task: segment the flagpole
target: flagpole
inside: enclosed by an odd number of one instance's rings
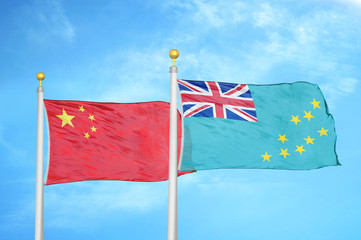
[[[39,72],[36,77],[40,81],[40,85],[37,89],[37,141],[36,164],[36,195],[35,218],[35,240],[44,240],[44,207],[43,186],[43,154],[44,156],[43,149],[43,97],[44,89],[41,85],[43,79],[45,79],[45,75],[41,72]]]
[[[177,240],[177,183],[177,174],[178,170],[177,161],[177,77],[178,69],[175,65],[175,59],[179,56],[179,52],[175,49],[173,49],[169,52],[169,56],[173,59],[173,66],[170,67],[170,79],[171,83],[170,92],[170,115],[169,148],[169,173],[168,204],[168,240]]]

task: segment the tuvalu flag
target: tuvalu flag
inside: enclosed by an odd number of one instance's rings
[[[183,156],[181,162],[181,171],[229,168],[250,168],[303,170],[340,165],[335,149],[336,141],[335,127],[333,118],[329,113],[323,94],[317,85],[305,82],[299,82],[287,84],[263,85],[252,85],[202,81],[178,80],[179,91],[182,99],[184,134]]]
[[[44,100],[47,115],[49,130],[49,158],[46,185],[87,180],[109,180],[142,181],[147,182],[168,180],[169,126],[169,103],[163,102],[128,103],[107,103],[75,101]],[[181,128],[181,119],[179,114],[178,123],[178,157],[180,152]]]

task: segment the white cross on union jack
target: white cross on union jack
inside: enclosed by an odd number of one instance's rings
[[[184,117],[210,117],[219,118],[234,119],[246,121],[257,122],[256,110],[250,90],[246,84],[239,84],[215,82],[184,80],[178,80],[178,84],[182,101],[182,105],[184,113]]]

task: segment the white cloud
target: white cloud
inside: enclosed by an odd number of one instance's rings
[[[180,8],[185,9],[189,11],[194,23],[199,23],[204,24],[204,28],[213,27],[223,27],[229,24],[236,24],[244,21],[244,14],[245,10],[244,5],[241,1],[215,1],[193,0],[189,0],[185,1],[167,1],[164,6],[167,8]]]
[[[2,133],[2,128],[0,125],[0,150],[2,146],[9,154],[10,158],[18,160],[20,159],[24,159],[26,155],[26,153],[21,147],[17,147],[13,145],[3,137],[5,135],[3,134]]]
[[[84,182],[73,183],[44,186],[44,220],[47,228],[68,229],[73,229],[82,231],[83,227],[87,228],[93,224],[92,228],[97,226],[100,222],[116,217],[120,221],[124,221],[123,215],[147,215],[167,208],[167,201],[168,187],[167,182],[156,182],[152,183],[138,182],[106,181],[88,181]],[[25,226],[33,225],[35,201],[35,195],[29,195],[27,194],[13,201],[14,209],[5,213],[0,221],[3,226],[2,230],[8,232],[12,232]],[[36,183],[33,178],[31,183]],[[20,184],[24,184],[23,180]]]
[[[352,65],[347,65],[340,54],[340,50],[359,49],[358,44],[350,44],[354,38],[357,42],[357,35],[355,26],[351,21],[355,18],[346,15],[342,12],[332,8],[325,10],[320,10],[316,9],[307,13],[298,16],[286,8],[268,4],[260,4],[260,10],[256,9],[253,14],[255,25],[263,30],[267,38],[255,43],[251,49],[246,61],[249,69],[255,72],[253,77],[257,78],[265,76],[271,77],[269,72],[276,69],[279,66],[292,64],[293,72],[301,74],[305,78],[300,80],[316,82],[322,84],[330,79],[336,78],[341,79],[347,74],[352,76],[352,72],[356,72]]]
[[[52,227],[63,228],[74,228],[88,224],[93,221],[98,221],[103,218],[106,219],[108,215],[116,214],[120,216],[126,212],[134,214],[146,214],[152,211],[157,211],[162,207],[166,207],[167,203],[167,185],[163,182],[152,183],[107,181],[101,181],[99,182],[83,182],[58,185],[53,185],[45,187],[45,212],[48,217],[48,225]]]
[[[258,27],[266,27],[272,25],[272,27],[276,27],[274,26],[280,27],[285,20],[285,17],[283,12],[281,9],[272,7],[269,3],[264,3],[260,5],[261,9],[262,10],[256,10],[253,14],[254,21],[253,24]]]
[[[309,43],[313,43],[311,42],[315,40],[315,38],[313,34],[313,29],[309,27],[301,27],[303,26],[296,28],[294,32],[299,43],[303,45]]]
[[[343,92],[345,94],[353,93],[354,92],[359,81],[357,79],[351,78],[343,78],[345,79],[341,79],[340,86],[339,85],[341,92]]]
[[[290,81],[301,80],[315,82],[322,84],[330,79],[341,78],[350,72],[350,67],[343,63],[337,54],[328,49],[352,47],[349,41],[355,30],[350,24],[350,18],[332,8],[325,10],[316,9],[298,16],[284,5],[280,7],[274,3],[250,4],[237,2],[233,3],[215,1],[189,0],[187,1],[168,1],[161,6],[174,10],[182,9],[182,16],[176,17],[175,28],[184,27],[181,32],[169,32],[168,36],[162,40],[164,46],[180,46],[179,73],[179,78],[213,80],[229,82],[264,83],[274,82],[280,77],[271,74],[282,74],[287,71],[302,75],[301,79],[297,76],[281,79],[277,81]],[[158,100],[169,100],[169,76],[168,71],[164,71],[164,66],[170,66],[170,60],[168,54],[169,48],[162,48],[158,47],[146,52],[141,52],[136,50],[120,51],[111,54],[99,61],[103,64],[101,79],[107,79],[108,90],[99,95],[96,100],[104,101],[131,102]],[[222,26],[228,26],[233,23],[236,29],[243,27],[257,27],[262,35],[247,45],[242,45],[244,34],[232,31],[232,35],[225,35],[218,45],[219,49],[210,49],[204,43],[205,39],[211,39],[214,34],[222,33]],[[149,41],[150,46],[154,45],[159,39]],[[286,65],[295,69],[280,69]],[[183,21],[196,23],[183,25]],[[200,29],[199,24],[205,25]],[[232,45],[228,42],[231,37]]]
[[[195,80],[207,80],[211,81],[232,82],[255,83],[256,76],[259,72],[259,69],[266,67],[267,63],[266,58],[264,64],[256,65],[258,66],[253,65],[257,60],[258,64],[261,60],[260,58],[256,59],[249,59],[250,63],[243,64],[234,58],[239,54],[240,57],[242,55],[241,51],[235,49],[234,52],[235,56],[229,56],[223,55],[221,56],[215,53],[209,52],[204,49],[198,52],[194,52],[191,54],[184,54],[182,62],[182,71],[179,75],[186,79]],[[193,74],[190,77],[189,72]]]
[[[250,205],[259,206],[265,198],[277,189],[292,189],[294,185],[293,182],[281,180],[271,181],[264,179],[258,174],[253,174],[252,178],[250,173],[244,174],[241,170],[231,169],[226,170],[216,170],[200,171],[195,174],[186,175],[179,178],[179,195],[182,196],[182,204],[187,206],[186,212],[191,207],[195,205],[203,206],[205,198],[210,200],[208,202],[219,204],[217,203],[222,203],[213,210],[219,217],[222,213],[229,205],[233,206],[232,212],[241,212],[243,216],[252,217],[256,208],[250,207]],[[265,208],[262,208],[260,215],[268,215],[269,214],[264,212]],[[205,208],[205,212],[210,211]],[[200,208],[198,211],[202,211]]]
[[[359,82],[359,80],[352,78],[338,78],[320,85],[320,87],[325,96],[327,100],[328,106],[331,108],[335,108],[336,100],[342,96],[346,96],[355,92],[356,89]]]
[[[354,5],[358,7],[361,7],[361,0],[335,0],[342,3],[354,4],[352,5]]]
[[[62,39],[67,42],[73,42],[75,35],[75,30],[74,26],[69,19],[65,13],[64,9],[60,1],[48,1],[44,2],[38,2],[31,11],[32,15],[30,19],[35,17],[34,21],[30,28],[27,31],[29,38],[33,41],[38,43],[43,44],[47,43],[53,39],[56,38]]]
[[[101,88],[103,89],[102,93],[97,97],[97,101],[133,102],[135,102],[162,100],[169,100],[169,84],[170,84],[168,71],[165,71],[164,66],[171,66],[172,62],[168,55],[168,49],[156,49],[148,52],[140,52],[135,50],[131,51],[121,51],[113,53],[105,57],[101,67],[101,78],[105,80],[108,88],[105,88],[103,82]]]
[[[205,22],[215,27],[222,27],[227,24],[231,24],[240,23],[243,19],[242,12],[244,11],[244,7],[241,2],[227,1],[221,1],[211,2],[199,0],[192,1],[193,2],[197,10],[194,15],[194,21]]]

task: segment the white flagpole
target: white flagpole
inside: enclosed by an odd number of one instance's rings
[[[44,209],[43,184],[43,136],[43,95],[44,89],[41,85],[42,79],[43,81],[45,77],[44,73],[39,72],[36,77],[40,81],[40,85],[37,89],[37,141],[36,164],[36,195],[35,218],[35,240],[44,240]]]
[[[177,240],[178,235],[177,232],[177,174],[178,170],[177,161],[177,77],[178,69],[175,65],[175,60],[179,55],[178,50],[173,49],[169,52],[169,56],[173,59],[173,66],[170,67],[170,79],[171,83],[170,92],[170,120],[169,143],[169,173],[168,208],[168,240]]]

